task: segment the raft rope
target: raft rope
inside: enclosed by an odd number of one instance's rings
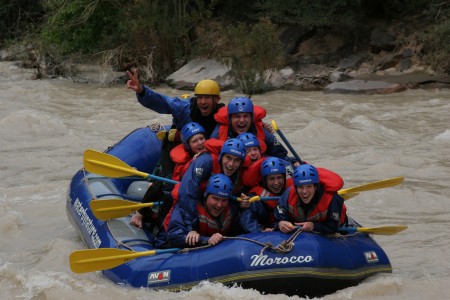
[[[224,240],[241,240],[251,242],[259,245],[263,247],[260,252],[260,255],[263,255],[265,250],[269,249],[277,253],[288,253],[293,250],[294,246],[295,246],[294,242],[302,231],[302,228],[298,228],[288,239],[281,242],[278,246],[274,247],[272,243],[269,241],[265,243],[260,242],[249,238],[239,237],[233,237],[223,236]],[[202,249],[212,247],[212,245],[204,245],[206,246],[201,246],[193,248],[184,248],[177,253],[185,253]],[[353,236],[354,235],[346,235],[344,236],[339,233],[330,234],[326,237],[333,238],[341,238]],[[318,232],[310,231],[312,233],[321,234]]]
[[[289,239],[282,241],[279,245],[274,247],[272,243],[269,241],[265,243],[260,242],[249,238],[239,237],[231,237],[223,236],[224,240],[242,240],[254,243],[259,245],[263,247],[261,250],[260,255],[263,255],[265,250],[269,249],[277,253],[288,253],[293,250],[294,245],[294,241],[303,230],[299,227],[290,237]],[[212,245],[206,245],[202,246],[193,248],[184,248],[179,252],[186,252],[193,251],[205,248],[212,247]]]

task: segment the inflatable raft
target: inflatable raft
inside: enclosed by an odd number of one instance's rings
[[[129,177],[115,178],[92,174],[83,168],[73,176],[67,194],[67,210],[68,218],[79,233],[88,248],[110,250],[109,248],[121,249],[120,253],[138,254],[130,259],[121,257],[122,261],[115,267],[103,270],[103,274],[115,283],[137,287],[176,290],[189,289],[204,280],[231,285],[236,284],[245,288],[252,288],[265,293],[270,293],[305,296],[320,296],[354,285],[375,274],[392,272],[391,264],[385,252],[369,234],[358,232],[358,224],[350,218],[348,231],[357,233],[334,237],[302,232],[294,237],[290,234],[275,232],[248,234],[224,241],[213,247],[202,248],[186,252],[179,252],[175,249],[153,251],[152,236],[150,232],[135,227],[129,224],[130,216],[107,220],[100,220],[95,217],[90,207],[90,202],[111,199],[137,199],[136,186],[148,186],[148,182],[142,179]],[[152,130],[146,127],[137,129],[106,151],[137,170],[151,174],[158,160],[161,144]],[[102,257],[83,260],[85,265],[97,264],[101,270]],[[291,240],[291,249],[280,251],[273,250]],[[151,253],[141,257],[139,253]],[[111,255],[107,253],[106,261]]]

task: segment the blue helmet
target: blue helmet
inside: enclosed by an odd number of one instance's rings
[[[319,175],[317,170],[314,166],[307,164],[303,164],[296,168],[293,175],[294,184],[296,187],[308,184],[318,184],[319,182]]]
[[[250,133],[243,133],[239,135],[238,134],[237,138],[244,143],[244,148],[254,147],[255,146],[259,148],[260,148],[260,144],[257,138],[254,134]]]
[[[205,192],[205,198],[210,194],[212,194],[219,197],[226,198],[230,198],[232,197],[232,193],[233,183],[232,183],[230,178],[227,176],[223,174],[218,174],[211,176],[209,180],[208,181]]]
[[[240,158],[244,160],[246,156],[246,152],[244,147],[244,143],[239,140],[239,139],[235,138],[231,138],[231,139],[226,140],[220,152],[219,159],[220,160],[221,160],[223,155],[225,154],[229,154]]]
[[[286,168],[284,162],[280,159],[276,157],[267,157],[261,165],[261,175],[264,179],[265,176],[277,174],[286,174]]]
[[[206,131],[205,130],[200,124],[194,122],[190,122],[183,126],[183,127],[181,131],[181,139],[184,145],[188,147],[189,150],[188,140],[193,136],[197,134],[201,133],[205,134]]]
[[[227,106],[228,108],[228,115],[239,113],[249,113],[253,114],[254,110],[253,104],[251,100],[249,98],[245,97],[236,97],[232,99],[231,99]]]

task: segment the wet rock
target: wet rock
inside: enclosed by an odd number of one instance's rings
[[[360,66],[363,61],[364,61],[364,57],[362,55],[358,54],[353,54],[341,60],[338,64],[338,70],[342,70],[351,69],[353,70]]]
[[[407,87],[403,84],[390,83],[381,81],[350,80],[352,81],[338,82],[332,83],[326,86],[324,90],[325,93],[332,93],[355,94],[387,94],[399,92],[406,90]]]
[[[268,85],[270,85],[270,89],[273,90],[280,89],[291,83],[295,80],[295,74],[294,70],[290,67],[286,67],[281,70],[277,71],[271,71],[268,75]]]
[[[405,48],[402,53],[403,58],[411,58],[413,55],[413,50],[409,48]]]
[[[399,64],[399,70],[402,71],[408,70],[410,67],[411,69],[412,63],[410,58],[404,58],[406,59],[402,59]]]
[[[282,32],[279,39],[283,46],[284,52],[286,54],[294,54],[301,42],[310,37],[314,35],[315,31],[312,27],[299,27],[289,27]]]
[[[14,56],[11,51],[5,49],[1,49],[0,52],[0,60],[3,61],[10,61],[14,60]]]
[[[352,78],[352,77],[341,71],[333,71],[330,75],[329,77],[329,81],[333,83],[334,82],[339,82],[346,81]]]
[[[227,75],[230,70],[228,66],[224,65],[213,59],[205,59],[196,59],[191,61],[165,79],[168,85],[174,88],[182,90],[193,90],[194,86],[201,80],[206,79],[211,79],[217,81],[223,91],[234,86],[234,81]]]
[[[371,51],[374,53],[378,53],[383,50],[386,51],[393,51],[396,46],[396,37],[384,30],[379,28],[375,28],[372,32],[370,38]]]
[[[299,57],[297,60],[297,65],[305,65],[320,64],[320,62],[318,58],[314,56],[302,56],[304,57]]]
[[[385,55],[380,61],[376,62],[372,69],[373,73],[374,72],[382,70],[387,70],[392,68],[396,68],[396,67],[398,64],[401,57],[398,55]]]
[[[322,90],[326,85],[330,83],[329,78],[330,74],[334,70],[330,68],[322,65],[311,64],[303,66],[293,74],[293,75],[283,88],[290,90],[309,91],[315,91]]]

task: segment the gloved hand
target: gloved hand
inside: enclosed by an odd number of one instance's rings
[[[168,136],[168,140],[171,142],[180,142],[181,140],[180,131],[176,129],[170,129],[169,132]]]
[[[156,135],[158,139],[162,141],[163,140],[165,139],[167,132],[168,131],[161,131],[156,134]]]
[[[180,131],[176,129],[171,129],[167,132],[168,131],[161,131],[156,134],[157,138],[160,140],[164,140],[167,134],[168,134],[168,140],[171,142],[180,142],[181,140],[181,138]]]
[[[263,125],[264,129],[265,129],[269,132],[273,134],[275,133],[275,132],[272,126],[268,123],[263,122]]]

